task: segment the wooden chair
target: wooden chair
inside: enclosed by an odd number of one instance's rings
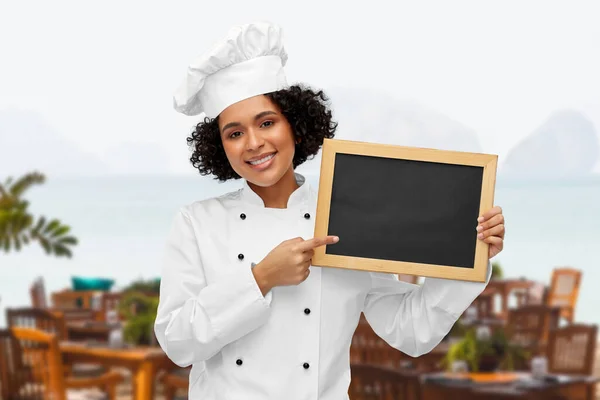
[[[58,340],[69,340],[68,332],[66,323],[64,316],[61,312],[54,312],[46,309],[30,308],[26,308],[6,309],[6,319],[8,327],[31,328],[56,335]],[[65,366],[65,370],[69,373],[72,373],[77,376],[98,376],[106,372],[106,368],[100,364],[78,363],[71,366]]]
[[[106,292],[102,294],[101,304],[100,317],[102,321],[106,321],[107,312],[113,310],[117,313],[119,320],[124,320],[123,314],[119,312],[119,305],[124,293],[119,292]]]
[[[476,308],[477,314],[477,319],[488,319],[496,317],[494,310],[494,302],[496,291],[494,288],[487,288],[473,301],[472,306]]]
[[[44,309],[48,307],[44,282],[42,277],[37,277],[34,281],[30,288],[30,294],[32,305],[32,307],[37,308],[42,308]]]
[[[21,355],[21,351],[18,342],[15,338],[10,329],[0,329],[0,395],[3,400],[14,399],[14,392],[18,392],[19,382],[19,377],[28,376],[27,374],[30,373],[22,362]]]
[[[532,286],[526,289],[513,291],[517,301],[517,307],[520,307],[524,305],[533,305],[546,304],[546,298],[549,287],[541,282],[535,282]]]
[[[566,268],[555,268],[552,275],[551,284],[546,297],[546,305],[551,306],[560,307],[561,311],[560,316],[566,319],[569,323],[573,323],[582,275],[582,271],[576,269]]]
[[[558,327],[559,315],[560,310],[554,307],[550,307],[543,305],[526,305],[514,309],[510,309],[508,318],[507,331],[509,338],[512,342],[521,346],[531,351],[532,356],[545,354],[550,330]]]
[[[16,381],[20,384],[14,393],[17,397],[22,396],[29,398],[29,394],[43,393],[45,397],[38,397],[42,399],[51,398],[55,400],[67,400],[73,395],[75,390],[87,389],[96,387],[104,391],[110,400],[116,400],[116,385],[124,380],[120,374],[113,372],[109,372],[98,377],[90,378],[73,378],[67,377],[63,368],[62,359],[58,342],[57,336],[36,329],[26,328],[10,328],[21,349],[22,361],[30,372],[27,377],[21,377]]]
[[[191,370],[191,366],[186,368],[179,368],[166,371],[160,379],[163,386],[163,393],[165,400],[187,400],[187,396],[189,388],[189,375]],[[177,395],[179,391],[179,395]]]
[[[351,380],[348,394],[350,400],[415,400],[420,399],[420,387],[419,376],[417,372],[413,371],[400,370],[383,366],[351,363]]]
[[[547,356],[548,360],[548,371],[552,373],[567,374],[593,375],[594,371],[594,363],[596,354],[597,334],[597,325],[577,324],[572,324],[566,326],[550,330],[549,336]]]
[[[399,367],[408,365],[408,359],[404,357],[403,353],[392,347],[375,333],[362,314],[361,318],[354,333],[351,344],[350,353],[350,361],[356,363],[365,363],[378,365],[382,366]]]
[[[27,307],[20,308],[6,308],[6,321],[8,327],[24,327],[37,329],[46,332],[56,334],[59,340],[68,340],[68,336],[66,324],[63,314],[59,312],[53,312],[47,309]]]

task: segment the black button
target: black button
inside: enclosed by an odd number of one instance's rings
[[[240,216],[241,219],[244,220],[246,219],[246,216],[243,212]]]
[[[237,359],[236,364],[238,365],[242,365],[242,363],[243,363],[241,359]]]
[[[304,313],[308,315],[309,313],[310,315],[311,310],[309,308],[305,308],[307,309],[304,309]]]
[[[304,216],[305,219],[309,219],[310,218],[310,214],[309,213],[305,213]]]
[[[310,368],[309,367],[309,364],[308,363],[304,363],[303,367],[306,369]]]
[[[238,257],[240,260],[243,260],[244,256],[243,254],[239,254]]]

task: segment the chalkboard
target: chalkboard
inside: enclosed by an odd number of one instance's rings
[[[488,245],[476,237],[477,218],[493,206],[497,161],[497,155],[452,151],[330,139],[325,139],[323,146],[315,227],[315,236],[338,235],[340,239],[339,243],[314,249],[313,265],[484,282],[487,276]]]

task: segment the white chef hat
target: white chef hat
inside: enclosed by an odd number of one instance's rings
[[[195,59],[188,68],[186,77],[177,89],[173,97],[175,110],[186,115],[196,115],[204,112],[207,117],[214,118],[230,105],[250,97],[282,89],[288,86],[283,68],[287,60],[287,54],[284,48],[282,31],[280,27],[268,22],[256,22],[231,28],[224,39],[217,43],[211,50]]]

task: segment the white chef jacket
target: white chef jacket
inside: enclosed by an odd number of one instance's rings
[[[305,239],[313,237],[317,198],[317,193],[300,173],[294,173],[300,187],[291,194],[286,209],[266,208],[261,198],[244,182],[241,189],[216,197],[195,202],[180,209],[175,218],[167,242],[160,288],[160,302],[155,323],[155,331],[159,344],[173,362],[182,367],[191,366],[189,400],[266,400],[347,400],[350,378],[349,351],[352,338],[362,311],[375,332],[394,348],[414,357],[427,353],[445,337],[458,318],[486,286],[491,274],[490,262],[486,283],[427,278],[421,286],[399,281],[394,274],[312,266],[310,276],[299,285],[276,287],[263,296],[251,272],[252,267],[283,241],[299,236]],[[344,232],[336,232],[342,242]]]

